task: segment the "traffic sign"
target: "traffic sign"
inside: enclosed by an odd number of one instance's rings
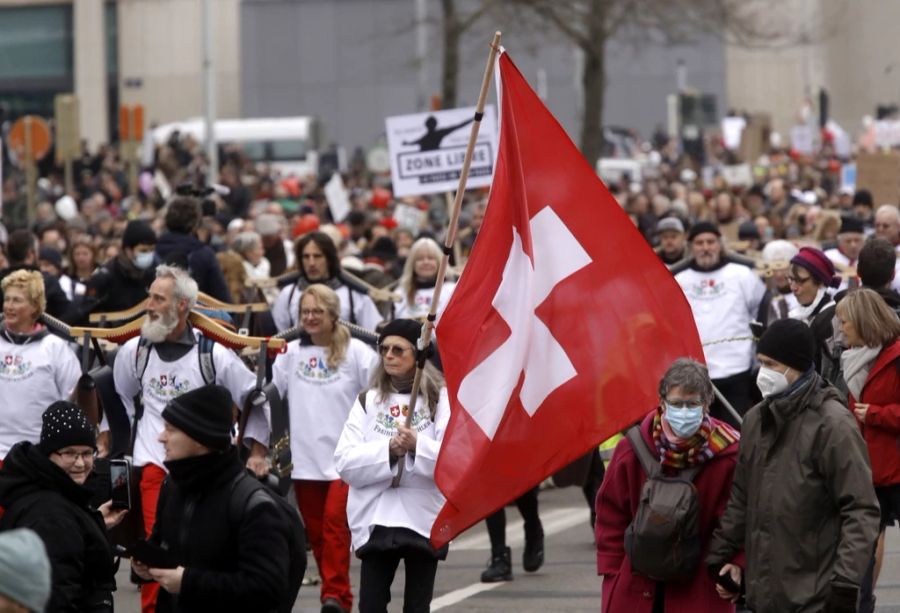
[[[11,129],[8,136],[9,147],[14,151],[16,156],[19,160],[33,162],[41,159],[46,156],[49,151],[51,143],[51,137],[49,125],[43,118],[35,115],[27,115],[16,120]]]

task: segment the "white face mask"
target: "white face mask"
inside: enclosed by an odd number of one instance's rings
[[[154,252],[136,253],[133,261],[136,267],[142,270],[146,270],[153,264],[154,258]]]
[[[764,398],[780,393],[788,388],[789,383],[785,375],[788,369],[783,373],[765,367],[761,367],[757,377],[757,385]]]

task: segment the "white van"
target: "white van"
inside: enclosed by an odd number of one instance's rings
[[[239,119],[223,119],[215,121],[215,134],[218,145],[238,145],[250,161],[269,163],[284,176],[292,174],[299,176],[313,175],[318,173],[318,154],[320,147],[320,127],[317,119],[307,116],[292,117]],[[173,132],[178,131],[183,135],[188,134],[201,143],[205,141],[205,122],[201,117],[172,123],[159,126],[152,131],[153,142],[158,145],[168,141]]]

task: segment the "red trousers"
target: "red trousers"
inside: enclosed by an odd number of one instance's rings
[[[148,464],[143,467],[140,484],[142,511],[146,535],[149,538],[155,522],[158,499],[162,483],[166,476],[166,472],[161,468],[152,464]],[[155,613],[158,592],[160,588],[158,583],[153,582],[141,585],[141,607],[142,613]]]
[[[337,599],[345,610],[352,611],[353,599],[349,577],[351,538],[346,515],[346,507],[349,486],[340,480],[328,481],[295,480],[294,485],[296,500],[305,524],[306,530],[321,577],[321,601],[329,597]]]

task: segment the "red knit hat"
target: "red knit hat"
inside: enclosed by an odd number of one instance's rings
[[[836,276],[836,271],[833,263],[821,250],[810,247],[804,247],[790,260],[790,264],[800,266],[806,270],[823,285],[833,287],[838,287],[841,282],[840,277]]]

